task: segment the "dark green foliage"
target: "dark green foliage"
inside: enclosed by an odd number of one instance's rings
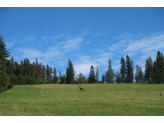
[[[157,76],[156,74],[157,78],[156,83],[159,84],[163,83],[162,82],[162,56],[159,50],[157,53],[156,61],[157,65],[157,73],[159,73]]]
[[[145,69],[145,73],[144,77],[145,83],[152,84],[156,81],[155,80],[153,68],[153,62],[150,56],[149,59],[146,59]]]
[[[160,78],[161,80],[160,69],[158,67],[157,62],[154,61],[154,70],[155,78],[155,82],[156,84],[160,84],[160,80],[161,82]]]
[[[125,62],[124,58],[122,56],[121,60],[120,64],[121,63],[120,75],[121,73],[121,82],[124,83],[125,83],[125,77],[126,73]]]
[[[1,92],[5,91],[5,87],[7,83],[7,75],[5,71],[5,61],[1,59],[0,60],[0,92]]]
[[[52,82],[52,68],[50,66],[50,85]]]
[[[73,66],[72,61],[71,63],[70,59],[68,59],[68,66],[66,70],[66,84],[73,84],[75,72]]]
[[[126,57],[126,72],[125,83],[133,83],[133,61],[131,60],[130,59],[128,55]]]
[[[110,83],[114,83],[114,79],[115,75],[114,71],[111,66],[111,61],[109,57],[109,64],[108,69],[105,74],[105,82]]]
[[[105,77],[103,73],[102,78],[102,83],[106,82],[105,81]]]
[[[98,77],[99,75],[99,70],[97,65],[96,74],[96,78],[97,84],[99,81]]]
[[[121,83],[121,74],[116,72],[116,83]]]
[[[13,74],[10,78],[11,84],[16,85],[18,85],[18,79],[17,75],[15,75]]]
[[[61,83],[61,71],[59,71],[59,80]]]
[[[88,76],[89,82],[90,83],[96,83],[95,73],[94,68],[95,67],[91,66],[90,71],[89,78]]]
[[[136,83],[144,83],[144,79],[143,75],[142,70],[137,64],[136,66],[136,70],[135,79]]]
[[[25,77],[21,75],[18,75],[18,85],[25,85]]]
[[[61,80],[60,84],[66,84],[66,76],[64,75],[61,76]]]
[[[46,81],[46,72],[44,64],[42,67],[42,80],[44,84]]]
[[[4,41],[2,36],[0,34],[0,48],[2,48],[5,58],[5,59],[9,57],[10,57],[10,53],[9,50],[6,49],[5,41]]]
[[[161,67],[162,71],[161,69],[161,76],[162,82],[164,85],[164,57],[162,52],[162,62]]]
[[[53,83],[57,84],[58,80],[56,68],[54,67],[53,75],[54,73],[53,79]]]
[[[83,74],[81,73],[80,72],[78,80],[78,84],[82,84],[83,83],[83,79],[82,78]]]
[[[48,64],[46,67],[46,72],[47,82],[45,83],[50,84],[50,70]]]

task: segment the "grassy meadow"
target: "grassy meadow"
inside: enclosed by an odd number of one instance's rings
[[[164,93],[164,84],[152,84],[148,85],[144,84],[81,84],[81,87],[85,88],[85,91],[79,91],[79,85],[75,84],[76,85],[68,84],[42,84],[40,85],[16,85],[10,90],[4,93],[0,93],[0,116],[164,116],[164,95],[160,97],[160,92]]]

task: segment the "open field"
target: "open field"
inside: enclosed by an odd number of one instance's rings
[[[81,84],[81,87],[85,88],[85,91],[79,91],[79,85],[63,84],[43,84],[41,85],[15,85],[12,89],[0,94],[0,115],[3,116],[46,116],[164,116],[164,95],[160,97],[160,92],[164,93],[164,84],[152,84],[148,85],[142,84]]]

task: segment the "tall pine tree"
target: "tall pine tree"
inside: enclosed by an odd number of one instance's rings
[[[96,79],[95,74],[94,67],[91,65],[90,71],[88,79],[89,79],[89,83],[96,83]]]
[[[124,58],[122,56],[121,60],[120,64],[121,63],[120,75],[121,73],[121,82],[124,83],[125,83],[125,77],[126,73],[125,62]]]
[[[70,59],[68,59],[68,66],[66,70],[66,84],[73,84],[74,80],[75,71],[74,70],[72,62],[71,63]]]
[[[99,70],[97,65],[96,74],[96,78],[97,84],[99,81],[98,77],[99,75]]]
[[[108,69],[105,74],[105,81],[108,83],[114,83],[115,74],[114,71],[111,66],[111,59],[109,57],[109,62]]]

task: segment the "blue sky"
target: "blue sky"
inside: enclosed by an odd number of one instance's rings
[[[105,8],[64,8],[57,7],[43,8],[8,8],[0,7],[0,33],[3,37],[6,43],[7,47],[11,54],[19,63],[27,57],[31,63],[37,58],[41,64],[48,65],[53,68],[56,67],[58,74],[60,70],[65,74],[65,70],[68,66],[68,58],[72,61],[77,76],[81,71],[87,78],[92,64],[96,70],[97,65],[100,71],[99,79],[100,81],[102,76],[107,70],[109,57],[111,60],[114,72],[120,71],[120,61],[122,57],[126,60],[126,55],[129,55],[130,59],[134,61],[134,73],[135,75],[136,65],[139,65],[144,72],[146,59],[150,56],[154,61],[156,58],[157,51],[164,53],[164,8],[128,8],[124,7],[120,8],[109,7]]]

